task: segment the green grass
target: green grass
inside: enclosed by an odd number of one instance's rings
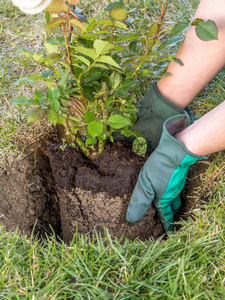
[[[225,206],[221,204],[220,191],[214,199],[194,211],[195,219],[182,223],[182,229],[177,232],[171,233],[166,241],[132,242],[126,240],[122,244],[118,241],[111,241],[109,234],[105,240],[95,235],[90,242],[87,237],[75,235],[74,239],[69,246],[57,241],[54,235],[45,241],[39,241],[35,238],[29,239],[23,234],[22,238],[17,232],[6,232],[4,228],[0,228],[0,259],[1,263],[0,270],[0,299],[7,299],[225,299],[225,282]],[[224,182],[222,187],[224,191]]]
[[[225,179],[224,175],[225,163],[225,153],[221,152],[214,155],[208,163],[207,173],[201,175],[202,185],[196,192],[197,205],[192,212],[193,217],[181,222],[179,231],[171,233],[166,240],[139,242],[128,242],[112,241],[109,235],[105,240],[95,235],[91,241],[86,237],[75,235],[74,241],[67,245],[60,241],[53,235],[45,240],[37,240],[37,238],[29,238],[24,234],[19,234],[18,231],[6,232],[4,228],[0,226],[0,299],[29,299],[34,300],[57,299],[198,299],[225,299]],[[33,127],[26,125],[25,119],[26,109],[21,106],[12,106],[10,102],[15,96],[28,95],[33,91],[34,87],[29,85],[17,86],[13,84],[18,79],[34,72],[34,67],[9,43],[14,42],[22,47],[42,51],[44,36],[43,29],[36,24],[43,21],[44,13],[37,16],[26,16],[5,0],[0,0],[0,114],[0,160],[3,167],[23,152],[19,146],[36,137],[43,129],[40,125]],[[195,112],[202,115],[211,110],[224,100],[224,69],[201,91],[192,104]],[[194,0],[172,0],[167,15],[167,24],[191,20],[198,1]],[[153,1],[142,0],[137,2],[125,0],[132,7],[137,7],[139,16],[150,20],[155,19],[159,6]],[[88,1],[86,7],[87,12],[101,16],[103,9],[99,1]],[[107,6],[108,0],[100,2],[103,6]]]
[[[28,96],[35,89],[31,85],[23,86],[15,85],[14,82],[22,77],[24,77],[28,74],[32,74],[35,70],[34,66],[13,47],[11,43],[14,43],[21,47],[38,51],[42,46],[44,38],[44,30],[37,24],[43,20],[44,14],[33,16],[25,15],[12,5],[10,1],[0,0],[0,33],[1,31],[0,39],[0,112],[2,117],[0,119],[0,171],[4,170],[5,165],[9,163],[18,156],[22,154],[23,147],[18,147],[18,144],[21,144],[23,140],[29,140],[40,134],[42,131],[42,126],[38,125],[31,127],[30,125],[26,125],[26,121],[25,117],[26,113],[26,108],[21,106],[11,106],[11,100],[18,96]]]

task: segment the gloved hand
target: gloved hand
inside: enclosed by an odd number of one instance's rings
[[[171,231],[173,227],[174,217],[181,204],[179,195],[184,186],[186,180],[186,176],[189,166],[193,164],[197,161],[206,157],[196,155],[187,150],[180,142],[172,136],[181,131],[191,122],[187,115],[178,115],[167,119],[163,126],[163,132],[158,146],[154,152],[149,157],[140,173],[136,186],[127,209],[126,220],[131,223],[137,222],[145,214],[152,202],[153,202],[157,210],[158,215],[163,225],[165,232]]]
[[[14,5],[16,6],[22,11],[29,14],[35,14],[40,12],[44,10],[50,4],[52,0],[12,0]]]
[[[183,110],[177,107],[167,100],[159,93],[156,83],[153,84],[149,91],[145,95],[139,103],[137,108],[139,109],[137,116],[137,121],[131,130],[136,130],[140,132],[145,139],[149,150],[153,150],[157,147],[162,133],[163,123],[169,118],[176,115],[181,114],[188,114],[191,119],[195,116],[189,107],[188,107]],[[135,138],[134,135],[128,138],[121,136],[118,132],[113,134],[115,140],[121,139],[126,141],[132,143]]]

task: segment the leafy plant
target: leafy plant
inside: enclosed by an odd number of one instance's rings
[[[87,157],[94,157],[103,151],[107,140],[114,141],[113,134],[117,132],[128,137],[132,135],[136,137],[133,144],[133,148],[139,155],[144,155],[147,147],[144,139],[139,132],[133,131],[132,127],[136,121],[136,114],[138,110],[135,104],[135,99],[130,90],[140,83],[140,78],[152,79],[162,74],[166,69],[168,62],[175,61],[182,65],[181,61],[173,55],[165,55],[164,49],[169,46],[175,45],[183,39],[182,33],[189,28],[189,24],[177,24],[172,31],[172,37],[166,39],[165,33],[172,28],[164,28],[163,23],[168,2],[167,0],[164,5],[160,0],[161,14],[157,22],[150,25],[146,21],[135,18],[136,9],[128,10],[122,2],[115,2],[108,5],[106,12],[110,15],[102,19],[87,18],[77,6],[79,0],[70,0],[69,3],[63,0],[53,0],[47,9],[45,29],[50,31],[51,35],[44,44],[48,54],[32,53],[25,49],[14,46],[26,56],[44,69],[43,73],[28,76],[17,81],[16,84],[23,82],[43,81],[47,87],[44,92],[37,90],[31,100],[24,97],[18,97],[13,100],[14,104],[32,105],[33,107],[27,114],[28,123],[39,121],[46,117],[54,125],[59,123],[65,127],[68,138],[67,142],[72,143],[76,142]],[[192,24],[197,26],[203,23],[201,19],[197,24]],[[136,31],[131,24],[136,26]]]

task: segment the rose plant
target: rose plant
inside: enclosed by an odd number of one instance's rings
[[[108,16],[98,20],[85,16],[77,6],[79,0],[53,0],[47,9],[45,29],[50,31],[51,36],[46,40],[45,47],[48,52],[44,54],[34,53],[15,45],[15,47],[36,64],[42,67],[43,72],[20,79],[15,83],[41,81],[46,84],[46,90],[37,90],[31,99],[21,96],[12,100],[13,104],[22,104],[32,106],[27,115],[27,122],[34,122],[39,121],[46,117],[53,125],[60,124],[64,126],[68,138],[66,142],[72,145],[77,144],[87,157],[92,158],[102,153],[107,140],[114,141],[114,133],[118,132],[127,137],[134,135],[133,149],[140,155],[144,155],[147,147],[144,139],[139,132],[131,130],[136,118],[137,109],[135,96],[131,93],[131,89],[141,83],[144,77],[151,80],[162,74],[166,69],[167,62],[174,61],[182,65],[182,62],[173,55],[166,55],[164,49],[169,46],[176,45],[184,38],[182,34],[191,26],[187,23],[178,23],[172,28],[163,25],[166,10],[168,5],[168,0],[164,4],[159,0],[161,12],[157,22],[147,26],[146,21],[135,18],[136,9],[128,10],[122,2],[110,3],[106,9]],[[200,35],[205,29],[204,20],[197,19],[192,25],[200,27]],[[172,32],[172,36],[168,38],[167,31]],[[133,23],[138,30],[133,31]]]

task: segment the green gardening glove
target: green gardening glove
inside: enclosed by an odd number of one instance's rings
[[[193,113],[191,109],[188,107],[183,110],[177,107],[173,104],[164,98],[160,93],[155,82],[153,84],[149,91],[145,95],[139,103],[137,107],[139,109],[137,113],[137,120],[132,129],[139,131],[146,141],[149,150],[153,150],[157,147],[162,133],[163,123],[169,118],[176,115],[181,114],[188,114],[193,122],[196,118]],[[135,138],[135,135],[128,138],[120,135],[118,132],[113,134],[115,140],[121,139],[126,141],[132,143]]]
[[[126,220],[131,223],[137,222],[146,213],[152,202],[153,202],[157,210],[158,215],[163,225],[165,232],[173,230],[174,215],[177,213],[181,204],[179,195],[185,184],[186,176],[189,166],[206,157],[196,155],[187,150],[180,142],[172,136],[181,131],[190,123],[190,118],[186,115],[177,115],[166,120],[163,126],[163,132],[158,146],[148,159],[140,173],[136,186],[131,198],[127,211]]]

